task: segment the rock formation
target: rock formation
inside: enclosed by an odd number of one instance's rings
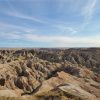
[[[9,97],[12,100],[26,100],[31,99],[33,100],[33,98],[37,100],[100,100],[100,49],[98,48],[91,48],[85,49],[87,48],[79,49],[45,49],[41,48],[39,49],[0,49],[0,94],[1,98],[0,100],[5,100]]]

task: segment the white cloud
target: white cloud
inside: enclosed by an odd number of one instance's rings
[[[11,5],[13,4],[8,0],[6,0],[7,4],[9,8],[8,9],[4,8],[6,9],[1,9],[0,12],[1,12],[9,16],[12,16],[17,18],[29,20],[34,21],[40,23],[44,23],[45,25],[46,21],[42,20],[39,18],[32,16],[26,14],[16,9],[17,8],[13,6],[15,5]],[[26,0],[24,0],[24,1],[25,1]],[[30,1],[31,1],[32,0],[30,0]],[[23,3],[24,3],[24,2],[23,1]]]
[[[25,25],[25,23],[22,27],[22,25],[11,24],[4,22],[0,22],[0,32],[2,29],[4,33],[5,32],[9,30],[13,31],[14,29],[16,33],[16,31],[22,32],[20,31],[23,31],[24,33],[27,32],[25,33],[29,32],[27,33],[32,32],[38,32],[38,30],[34,28],[30,28],[30,27]],[[9,33],[8,31],[7,33]],[[0,34],[1,36],[1,32]],[[6,29],[6,30],[5,31],[5,29]],[[12,33],[12,32],[11,31],[11,33]]]
[[[32,34],[26,34],[28,35],[24,35],[23,38],[25,40],[33,42],[36,41],[34,42],[38,42],[51,43],[51,47],[100,47],[100,37],[88,37],[90,38],[86,37],[73,37],[59,36],[47,36]]]
[[[14,32],[12,33],[0,33],[0,39],[5,39],[3,40],[8,39],[12,39],[10,40],[15,39],[20,39],[21,37],[19,33],[18,32]]]
[[[86,28],[86,27],[90,22],[93,17],[94,13],[95,13],[96,5],[98,1],[99,0],[87,0],[86,4],[83,6],[82,6],[81,10],[81,14],[84,18],[83,22],[79,27],[79,32],[80,32]]]
[[[22,37],[25,38],[27,40],[32,41],[45,42],[51,42],[64,43],[74,43],[72,44],[79,43],[79,44],[82,43],[91,43],[95,44],[96,43],[100,43],[99,37],[73,37],[59,36],[48,36],[33,34],[26,34]]]
[[[33,42],[38,42],[51,43],[53,47],[54,46],[58,46],[61,47],[59,46],[64,47],[65,45],[65,47],[69,45],[69,46],[73,46],[73,48],[75,44],[76,48],[78,46],[82,47],[85,46],[100,46],[100,37],[74,37],[76,36],[72,37],[60,36],[54,36],[56,35],[52,36],[54,35],[50,36],[45,36],[47,35],[43,36],[45,35],[30,34],[26,33],[28,34],[22,34],[17,32],[13,32],[11,33],[2,33],[0,34],[0,38],[5,39],[3,40],[8,39],[12,40],[16,39],[20,41],[21,40]]]
[[[88,3],[83,7],[82,16],[83,14],[87,21],[88,20],[92,17],[92,16],[95,10],[96,4],[97,4],[97,0],[88,0]]]
[[[59,24],[61,25],[57,24],[55,25],[53,25],[53,27],[58,29],[58,31],[59,29],[62,34],[63,34],[63,33],[67,35],[70,34],[68,35],[73,35],[77,34],[78,30],[72,27],[65,25],[63,25]]]
[[[48,22],[45,21],[40,19],[33,16],[30,16],[16,11],[16,12],[7,11],[6,14],[9,14],[7,15],[12,16],[18,18],[29,20],[34,21],[39,23],[43,23],[44,24]]]
[[[69,35],[74,35],[79,31],[73,27],[71,27],[67,25],[60,24],[60,20],[56,21],[53,21],[53,19],[49,20],[51,19],[42,20],[41,18],[33,17],[35,16],[26,15],[26,14],[21,12],[14,7],[14,4],[13,6],[9,0],[7,0],[8,4],[8,5],[10,9],[3,10],[2,12],[9,16],[10,16],[21,19],[30,20],[31,22],[35,22],[33,21],[47,25],[54,28],[58,28],[56,29],[60,31],[58,32],[65,35],[71,34]],[[64,8],[64,14],[66,11],[65,12],[66,3],[68,3],[72,4],[74,1],[75,0],[67,0],[69,1],[63,0],[59,0],[57,1],[60,9],[63,8]],[[23,29],[21,26],[21,28],[17,26],[16,28],[20,28],[22,30]],[[56,25],[54,24],[59,23]],[[66,23],[65,21],[64,24]],[[13,25],[12,27],[14,27]]]

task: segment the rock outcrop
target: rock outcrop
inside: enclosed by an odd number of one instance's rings
[[[57,100],[99,100],[100,98],[100,49],[98,48],[90,48],[88,49],[19,49],[21,50],[15,49],[3,50],[2,48],[0,51],[0,96],[11,97],[20,97],[21,99],[25,98],[24,99],[28,100],[28,98],[33,98],[33,97],[38,100],[41,100],[41,97],[43,100],[47,99],[48,100],[50,99]],[[9,94],[6,93],[9,92]]]

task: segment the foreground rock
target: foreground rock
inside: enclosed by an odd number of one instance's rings
[[[76,78],[78,77],[73,77],[73,76],[68,74],[64,72],[59,72],[57,76],[58,77],[54,77],[48,80],[44,81],[42,85],[39,90],[35,95],[40,96],[44,96],[57,95],[57,96],[61,95],[67,97],[65,98],[70,98],[70,97],[75,99],[76,100],[80,99],[81,100],[99,100],[100,98],[99,94],[91,93],[87,91],[91,91],[92,90],[92,86],[91,88],[89,88],[88,87],[90,87],[90,84],[89,83],[85,83],[88,84],[87,87],[88,88],[87,89],[82,88],[85,87],[84,80],[82,79]],[[100,93],[100,91],[97,87],[96,89],[97,90],[95,91]],[[100,85],[99,86],[100,88]]]

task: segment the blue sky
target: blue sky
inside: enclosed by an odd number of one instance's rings
[[[0,47],[100,47],[100,0],[0,0]]]

